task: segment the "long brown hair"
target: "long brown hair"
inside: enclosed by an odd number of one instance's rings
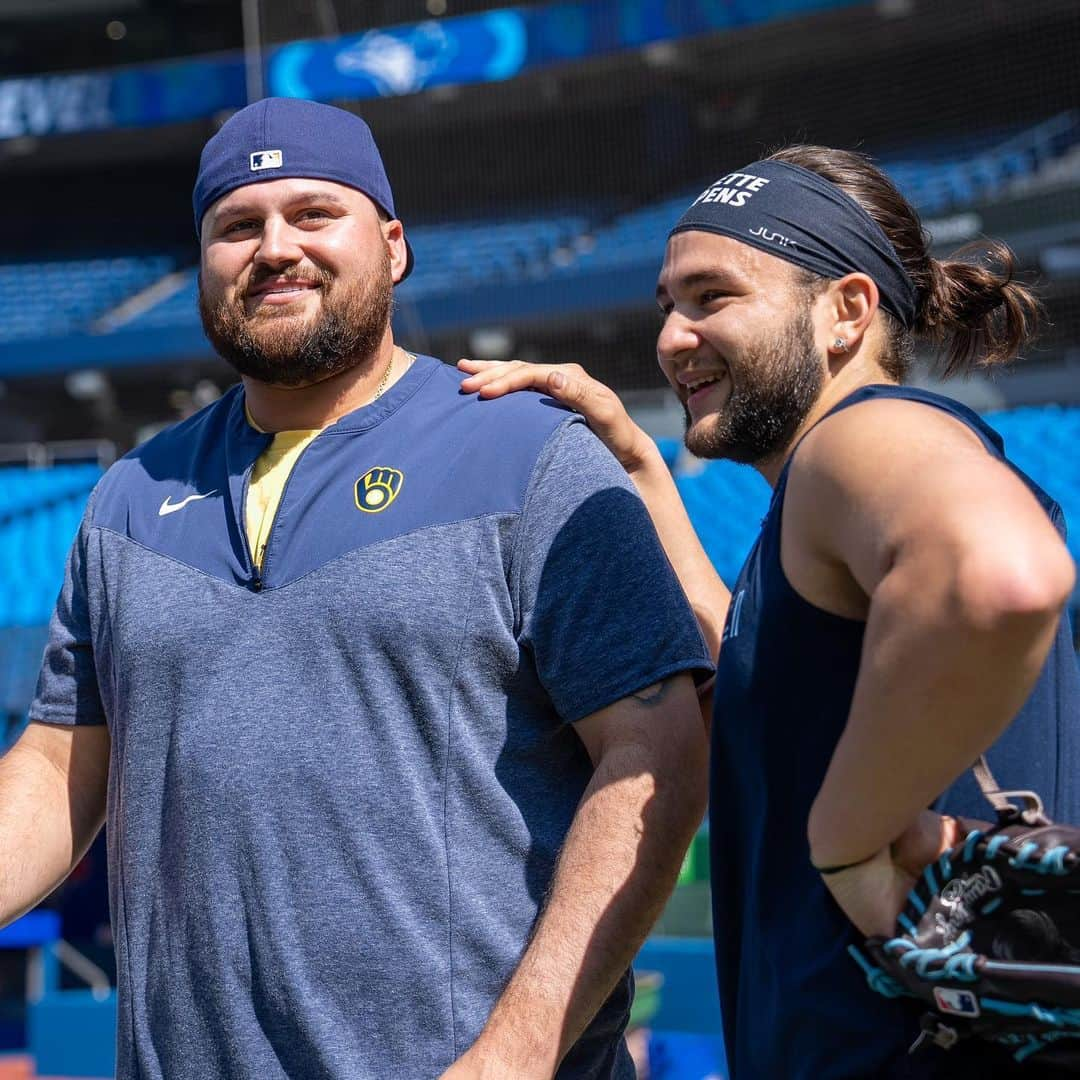
[[[1010,362],[1035,333],[1042,307],[1031,289],[1014,279],[1015,259],[1009,247],[995,240],[969,245],[947,260],[935,260],[929,253],[929,238],[915,210],[883,172],[867,156],[854,152],[810,145],[790,145],[769,155],[772,160],[797,165],[823,176],[857,201],[885,232],[916,287],[918,300],[915,323],[907,332],[893,316],[881,311],[889,327],[887,355],[880,360],[886,373],[902,382],[914,357],[913,336],[927,338],[940,349],[939,372],[944,377],[967,373],[971,369]]]

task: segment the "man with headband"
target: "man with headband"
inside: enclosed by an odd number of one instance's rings
[[[735,1080],[1006,1076],[1012,1067],[1007,1056],[971,1045],[906,1053],[918,1034],[919,1008],[875,995],[846,949],[869,933],[889,934],[916,875],[958,838],[954,815],[987,818],[988,807],[968,769],[985,748],[1001,787],[1039,790],[1054,820],[1080,821],[1080,681],[1063,607],[1075,580],[1058,506],[1006,460],[1000,439],[972,411],[945,397],[903,386],[918,337],[938,344],[945,375],[1007,361],[1029,337],[1038,303],[1011,275],[1011,254],[994,244],[981,262],[933,260],[916,214],[882,173],[860,155],[817,147],[792,147],[723,177],[703,192],[671,231],[656,292],[665,319],[658,340],[659,363],[687,412],[687,446],[696,454],[752,464],[775,490],[759,537],[728,598],[698,544],[655,447],[629,419],[613,393],[575,368],[497,367],[466,361],[467,387],[490,397],[524,385],[542,388],[584,414],[635,480],[704,628],[719,647],[712,730],[710,827],[717,962],[726,1044]]]
[[[627,967],[671,888],[705,802],[704,744],[692,676],[712,668],[696,624],[634,488],[580,418],[527,397],[490,403],[462,393],[456,370],[395,346],[389,319],[392,289],[413,261],[372,134],[357,116],[320,104],[269,98],[235,114],[204,148],[193,200],[201,247],[200,305],[208,337],[242,380],[218,402],[127,455],[98,484],[73,551],[27,733],[0,765],[4,920],[25,909],[66,875],[108,810],[112,909],[117,951],[120,1080],[382,1080],[393,1077],[631,1078],[634,1069],[622,1038],[632,993]],[[644,587],[654,599],[646,613],[635,601]]]

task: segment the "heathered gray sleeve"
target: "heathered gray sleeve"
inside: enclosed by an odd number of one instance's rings
[[[68,725],[105,723],[105,716],[100,697],[93,651],[87,580],[87,555],[94,500],[92,495],[78,534],[70,550],[63,585],[50,623],[49,634],[35,696],[28,713],[31,720]]]
[[[711,662],[695,618],[661,546],[644,505],[616,460],[583,423],[570,421],[554,432],[537,461],[520,519],[511,580],[515,587],[521,645],[533,655],[540,679],[562,719],[571,723],[679,670],[711,671]]]

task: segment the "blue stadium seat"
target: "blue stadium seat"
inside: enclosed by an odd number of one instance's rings
[[[185,281],[179,289],[166,298],[125,324],[125,329],[166,329],[174,326],[198,323],[197,288],[197,271],[192,269],[187,272]]]
[[[551,273],[561,252],[589,227],[588,219],[579,215],[555,215],[546,217],[412,226],[407,232],[416,257],[416,269],[400,291],[406,299],[454,291],[465,286],[523,281]]]
[[[750,467],[723,461],[698,462],[692,459],[676,468],[675,480],[691,521],[711,561],[726,584],[732,585],[756,537],[760,522],[767,511],[771,495],[770,487],[759,474]]]
[[[1007,451],[1016,464],[1060,504],[1070,528],[1068,542],[1074,558],[1080,563],[1080,475],[1075,466],[1077,447],[1080,443],[1080,408],[1047,405],[993,413],[985,418],[1004,438]]]
[[[1060,157],[1080,143],[1080,113],[1069,111],[1017,132],[1005,133],[992,131],[958,140],[952,139],[902,155],[884,156],[883,166],[904,194],[925,214],[935,214],[998,197],[1012,180],[1034,176],[1043,165]],[[698,192],[689,190],[672,199],[622,215],[604,227],[593,231],[591,246],[555,272],[564,276],[648,263],[658,265],[668,231]]]
[[[173,268],[173,260],[167,256],[155,255],[57,262],[34,262],[0,265],[0,344],[64,335],[87,329],[94,320],[160,278]]]
[[[0,627],[38,626],[48,621],[61,583],[67,552],[78,527],[88,495],[102,472],[98,465],[78,464],[42,469],[6,467],[0,470],[0,565],[6,569],[0,587]]]
[[[623,270],[658,269],[668,231],[703,185],[714,177],[706,177],[695,188],[680,191],[658,202],[611,217],[595,206],[589,214],[569,213],[410,225],[408,232],[416,257],[416,269],[398,293],[404,302],[422,302],[488,286],[501,286],[578,277],[592,281]],[[900,188],[924,214],[938,214],[1000,196],[1016,180],[1032,177],[1080,144],[1080,114],[1071,110],[1016,132],[986,131],[883,155],[883,165]],[[78,332],[116,304],[174,268],[170,259],[159,257],[0,266],[0,343]],[[190,269],[182,287],[125,324],[124,331],[198,326],[195,269]]]

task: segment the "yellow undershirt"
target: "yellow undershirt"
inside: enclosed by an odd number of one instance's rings
[[[323,429],[300,429],[276,432],[272,442],[256,461],[250,477],[245,507],[245,524],[249,546],[256,569],[261,571],[265,555],[265,549],[287,480],[302,452]],[[383,392],[394,363],[393,354],[374,396],[376,400]],[[248,423],[257,431],[263,431],[253,420],[245,403],[245,415]],[[408,369],[415,357],[399,349],[406,359],[404,370]]]
[[[266,546],[286,482],[300,455],[319,433],[321,429],[281,431],[275,434],[272,442],[256,461],[252,469],[248,487],[245,509],[245,522],[249,546],[256,568],[262,569]],[[259,430],[251,418],[247,413],[248,424]]]

